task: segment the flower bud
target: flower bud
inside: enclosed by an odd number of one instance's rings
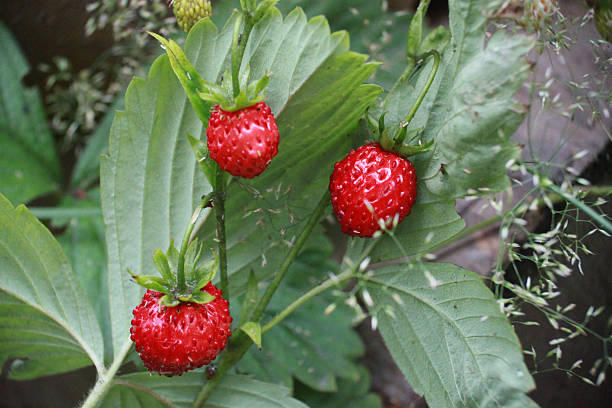
[[[209,0],[173,0],[173,10],[179,25],[185,32],[189,32],[192,27],[201,19],[210,16],[212,13],[212,8]]]

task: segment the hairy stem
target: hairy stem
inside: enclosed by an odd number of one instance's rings
[[[556,185],[552,183],[547,183],[545,186],[546,189],[560,196],[565,200],[569,202],[584,212],[602,227],[608,231],[608,233],[612,234],[612,224],[601,214],[597,212],[587,205],[582,201],[568,194],[563,191]]]
[[[234,28],[232,47],[231,66],[233,96],[237,97],[240,92],[240,88],[239,73],[247,43],[254,24],[253,16],[244,9],[240,15],[239,15]],[[240,28],[244,19],[244,28],[242,33],[240,33]]]
[[[310,235],[313,229],[317,224],[323,212],[330,202],[330,193],[327,191],[320,200],[311,217],[292,248],[283,261],[279,270],[265,292],[257,303],[250,320],[257,321],[260,319],[263,313],[295,258],[299,253]]]
[[[226,193],[225,176],[223,170],[217,169],[216,186],[214,193],[214,206],[217,224],[217,235],[219,251],[219,257],[220,263],[219,267],[221,280],[221,289],[225,298],[229,300],[230,298],[228,279],[227,262],[226,236],[225,219],[225,207]]]
[[[411,122],[422,103],[428,92],[437,74],[440,62],[440,54],[435,50],[430,50],[419,56],[419,60],[425,60],[428,56],[433,56],[434,60],[432,69],[425,85],[411,109],[407,115],[404,121],[404,127]]]
[[[132,342],[127,340],[120,353],[115,358],[112,364],[107,371],[104,372],[99,378],[94,387],[90,392],[86,399],[81,406],[81,408],[95,408],[104,397],[110,389],[116,374],[132,346]]]
[[[262,327],[262,334],[266,332],[282,321],[303,304],[330,288],[337,285],[342,282],[357,276],[360,267],[362,263],[369,255],[381,238],[379,237],[371,242],[362,254],[358,262],[355,263],[348,269],[336,276],[333,276],[310,290],[301,296],[274,317]]]

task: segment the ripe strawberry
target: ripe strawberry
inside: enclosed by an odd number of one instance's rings
[[[274,156],[278,153],[279,135],[275,119],[269,107],[263,101],[252,106],[235,111],[225,111],[218,106],[214,106],[207,130],[207,144],[211,158],[217,162],[220,168],[235,176],[252,178],[262,173],[266,168]]]
[[[344,233],[354,236],[365,237],[370,237],[381,228],[377,220],[382,219],[388,227],[397,213],[399,223],[409,214],[417,196],[417,177],[413,166],[411,162],[397,154],[383,150],[379,143],[371,143],[352,151],[342,160],[336,163],[330,179],[329,187],[334,211]]]
[[[176,306],[171,307],[161,305],[159,301],[163,294],[152,290],[147,290],[141,302],[133,311],[134,318],[131,323],[131,338],[145,366],[151,371],[168,376],[180,375],[186,371],[209,364],[225,346],[230,335],[232,318],[229,314],[228,303],[222,296],[222,292],[209,282],[202,290],[216,297],[213,301],[203,304],[188,302],[181,302]]]

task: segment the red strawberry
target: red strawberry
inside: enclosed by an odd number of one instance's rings
[[[262,101],[255,105],[232,112],[223,110],[218,106],[214,106],[207,130],[207,144],[211,158],[217,162],[220,168],[235,176],[252,178],[262,173],[266,168],[274,156],[278,153],[279,135],[277,125],[270,108]]]
[[[160,306],[159,300],[164,294],[151,290],[147,290],[140,305],[136,306],[133,312],[134,317],[132,321],[131,338],[144,364],[148,369],[170,377],[209,364],[225,346],[230,335],[232,318],[229,314],[228,303],[222,296],[222,292],[210,283],[202,289],[211,295],[216,296],[214,300],[205,304],[199,304],[191,302],[181,302],[175,307]]]
[[[344,233],[354,236],[365,237],[370,237],[381,228],[378,222],[379,218],[383,220],[390,226],[397,213],[399,223],[409,214],[417,196],[417,178],[412,162],[394,153],[385,151],[378,143],[372,143],[352,151],[342,160],[336,163],[330,179],[330,185],[331,199],[334,211]],[[369,210],[366,200],[372,208]]]

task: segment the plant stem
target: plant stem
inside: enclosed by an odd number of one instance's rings
[[[360,266],[364,260],[368,257],[371,252],[380,240],[380,237],[371,242],[367,248],[364,251],[358,262],[354,264],[347,270],[336,276],[333,276],[310,290],[306,293],[298,298],[278,314],[262,327],[262,335],[266,332],[282,321],[299,307],[322,292],[340,283],[356,276]]]
[[[225,219],[225,210],[226,190],[224,170],[218,169],[217,172],[214,195],[214,206],[217,224],[217,235],[219,251],[220,267],[221,289],[226,300],[230,299],[228,279],[227,262],[226,236]]]
[[[237,19],[234,29],[232,45],[231,67],[233,94],[236,98],[240,92],[240,88],[239,73],[247,43],[254,24],[253,16],[246,11],[248,10],[242,10]],[[241,35],[240,33],[240,28],[244,19],[244,29]]]
[[[267,323],[262,328],[261,332],[264,334],[287,317],[299,307],[311,299],[330,288],[355,276],[355,270],[349,269],[338,275],[325,281],[313,288],[297,299],[275,316]]]
[[[612,235],[612,224],[599,213],[595,211],[590,207],[580,200],[572,196],[567,194],[558,187],[558,186],[551,182],[545,184],[545,188],[560,196],[567,201],[571,203],[578,208],[583,211],[604,228]]]
[[[81,406],[81,408],[95,408],[109,390],[113,382],[114,377],[121,366],[125,358],[132,346],[132,341],[126,341],[122,350],[115,358],[112,364],[106,372],[99,378],[94,387],[90,392],[86,399]]]
[[[432,69],[425,85],[411,109],[405,118],[403,126],[407,126],[412,120],[427,94],[437,74],[440,62],[440,54],[435,50],[430,50],[419,56],[419,59],[423,60],[429,56],[433,56],[434,60]]]
[[[206,382],[192,404],[192,408],[201,408],[212,393],[218,384],[224,377],[228,370],[238,361],[239,361],[246,352],[252,343],[249,337],[241,331],[237,331],[230,339],[230,342],[226,350],[223,354],[217,366],[215,375]]]
[[[313,229],[317,224],[323,212],[330,202],[330,194],[327,189],[324,195],[323,195],[305,227],[290,251],[285,258],[282,263],[279,270],[265,292],[260,299],[249,320],[258,321],[261,317],[263,313],[284,277],[290,266],[303,247],[307,239],[310,235]]]
[[[253,342],[243,331],[239,330],[230,336],[230,341],[225,352],[221,355],[215,375],[207,381],[194,401],[191,408],[201,408],[214,389],[228,371],[235,363],[241,359]],[[277,274],[258,304],[258,308],[261,308],[261,312],[257,312],[261,315],[288,269],[291,264],[305,243],[329,202],[329,192],[326,191],[311,216],[293,247],[286,256]]]
[[[181,249],[179,254],[177,270],[177,282],[179,293],[184,293],[186,286],[185,282],[184,269],[185,255],[187,251],[189,244],[191,240],[191,235],[193,231],[195,225],[203,208],[207,205],[210,200],[213,193],[210,193],[204,197],[198,206],[195,210],[190,221],[190,223],[185,234],[181,245]]]
[[[511,214],[521,215],[529,211],[530,206],[522,204],[522,200],[517,205],[503,213],[485,220],[477,224],[463,230],[454,236],[440,243],[429,250],[432,253],[437,251],[476,232],[486,228],[499,222]],[[612,195],[612,186],[594,186],[590,187],[585,187],[581,190],[590,195]],[[550,198],[551,202],[556,203],[567,199],[565,194],[561,195],[554,191]],[[543,199],[538,200],[538,205],[545,204]]]

